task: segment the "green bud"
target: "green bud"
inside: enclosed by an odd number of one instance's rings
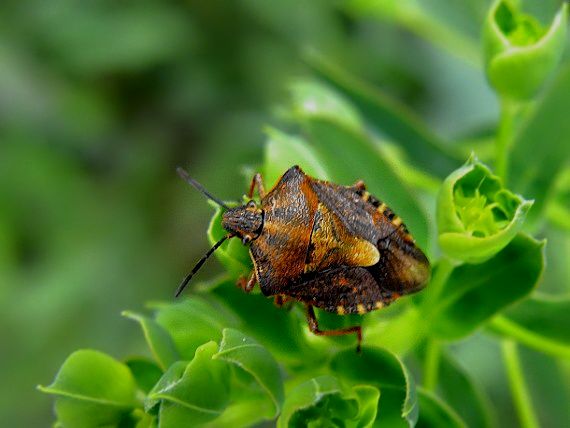
[[[510,1],[500,0],[493,4],[484,23],[483,34],[485,64],[487,76],[491,84],[501,96],[519,100],[526,100],[533,97],[556,67],[563,52],[566,37],[567,15],[567,3],[563,4],[549,27],[545,28],[533,17],[522,13],[514,8]]]
[[[472,157],[467,163],[446,178],[438,195],[437,208],[437,216],[439,239],[439,244],[444,253],[451,258],[470,263],[480,263],[490,258],[505,247],[521,229],[527,213],[533,202],[528,201],[504,188],[499,177],[492,174],[488,167]]]

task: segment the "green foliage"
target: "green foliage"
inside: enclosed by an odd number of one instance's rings
[[[533,17],[516,10],[508,0],[497,0],[491,8],[484,25],[484,50],[487,75],[492,85],[502,96],[522,100],[532,98],[556,68],[565,47],[567,20],[567,2],[562,3],[559,11],[553,20],[549,28],[543,28],[539,22]]]
[[[437,214],[439,237],[439,244],[443,252],[450,258],[469,263],[480,263],[490,258],[504,248],[522,228],[528,211],[533,204],[502,187],[500,178],[493,175],[489,168],[472,158],[466,165],[454,172],[445,179],[438,196]]]
[[[46,387],[38,387],[42,392],[56,395],[55,410],[59,423],[65,426],[107,426],[118,425],[122,420],[126,419],[131,411],[141,405],[137,401],[137,390],[135,380],[128,367],[109,356],[100,352],[91,350],[79,350],[70,355],[61,368],[52,384]]]
[[[277,422],[278,428],[289,427],[322,426],[371,427],[376,416],[380,393],[377,388],[365,385],[358,385],[348,389],[343,387],[333,376],[320,376],[305,382],[292,389],[284,404],[283,411]]]
[[[503,364],[517,417],[527,427],[539,421],[518,352],[519,344],[555,359],[570,357],[569,296],[544,296],[541,280],[546,263],[544,232],[563,235],[568,243],[570,135],[566,114],[570,105],[570,69],[567,63],[558,67],[565,41],[567,7],[562,5],[549,27],[500,0],[482,18],[485,71],[499,98],[502,109],[498,125],[484,136],[496,151],[484,150],[486,164],[460,154],[471,151],[463,142],[441,137],[430,126],[386,91],[356,75],[333,54],[305,48],[300,55],[311,74],[288,84],[290,96],[280,101],[277,124],[266,128],[267,137],[261,163],[250,167],[262,172],[268,190],[286,169],[296,163],[313,176],[347,185],[363,178],[371,192],[387,203],[404,221],[420,247],[430,256],[433,274],[428,287],[417,296],[401,298],[389,308],[362,317],[317,313],[322,328],[364,324],[363,353],[355,354],[353,337],[316,337],[309,332],[300,305],[279,309],[257,291],[246,296],[234,283],[253,269],[248,250],[236,238],[224,243],[215,254],[224,271],[209,282],[192,283],[193,293],[179,301],[153,303],[148,314],[126,311],[123,315],[139,324],[149,355],[132,357],[120,362],[98,351],[79,350],[67,358],[52,384],[38,389],[54,396],[57,426],[177,427],[181,426],[236,427],[275,424],[279,427],[426,427],[505,426],[502,406],[491,401],[472,367],[460,364],[461,348],[482,335],[504,354]],[[447,25],[415,1],[394,2],[357,0],[343,6],[346,13],[393,20],[447,51],[465,50],[456,56],[477,63],[474,36]],[[77,68],[130,68],[147,59],[160,59],[162,35],[154,31],[147,43],[124,55],[124,40],[115,47],[113,58],[89,57],[90,66],[77,51],[62,59]],[[268,20],[279,32],[286,32],[282,15],[254,0],[244,7],[248,14]],[[216,205],[206,236],[212,245],[226,233],[221,226],[222,209]],[[182,31],[176,14],[165,14],[157,22],[167,23],[171,32]],[[116,21],[105,14],[101,24],[88,20],[87,24],[116,28]],[[553,264],[564,267],[568,259],[552,257]]]
[[[448,277],[436,302],[427,309],[433,318],[433,331],[436,336],[448,339],[458,339],[470,333],[490,319],[493,315],[519,300],[529,295],[538,282],[543,269],[543,258],[542,249],[544,244],[524,235],[519,235],[501,251],[492,258],[481,264],[467,264],[455,267]]]

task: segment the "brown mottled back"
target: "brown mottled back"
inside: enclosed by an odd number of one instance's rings
[[[252,242],[250,249],[251,255],[255,265],[257,277],[262,291],[265,295],[279,294],[283,288],[291,281],[300,277],[305,268],[305,260],[310,240],[310,235],[318,204],[316,197],[310,186],[310,179],[297,167],[293,167],[284,174],[275,186],[262,201],[261,207],[264,212],[264,223],[261,235]]]
[[[429,264],[425,256],[415,245],[404,224],[386,205],[360,187],[346,187],[308,177],[296,166],[286,172],[271,191],[263,198],[261,207],[264,212],[264,222],[261,234],[251,244],[250,252],[255,265],[256,275],[262,291],[266,295],[278,294],[293,297],[324,309],[349,313],[373,310],[393,300],[393,296],[414,292],[423,287],[429,277]],[[353,294],[349,299],[346,293]]]

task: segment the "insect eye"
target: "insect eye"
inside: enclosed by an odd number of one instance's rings
[[[254,208],[256,207],[256,203],[252,200],[251,200],[247,203],[246,207],[249,208]]]
[[[250,235],[246,235],[242,238],[242,242],[244,245],[248,243],[252,240],[252,237]]]

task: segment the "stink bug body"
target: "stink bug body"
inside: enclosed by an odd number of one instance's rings
[[[247,293],[258,283],[264,296],[275,296],[276,304],[290,298],[306,304],[310,331],[319,335],[339,335],[356,333],[360,348],[361,326],[356,326],[343,329],[323,331],[319,329],[313,306],[342,315],[352,313],[362,314],[385,306],[401,296],[422,290],[429,278],[429,261],[416,245],[401,219],[393,213],[387,205],[368,193],[364,183],[360,181],[352,186],[343,186],[309,177],[297,165],[285,172],[272,189],[266,195],[260,174],[254,175],[248,195],[250,202],[232,209],[208,193],[182,169],[177,170],[183,178],[203,193],[226,209],[222,218],[222,226],[229,233],[207,253],[179,286],[176,295],[180,294],[191,278],[204,262],[226,239],[237,237],[249,246],[254,268],[249,280],[239,283]],[[260,198],[260,205],[251,199],[256,188]]]

